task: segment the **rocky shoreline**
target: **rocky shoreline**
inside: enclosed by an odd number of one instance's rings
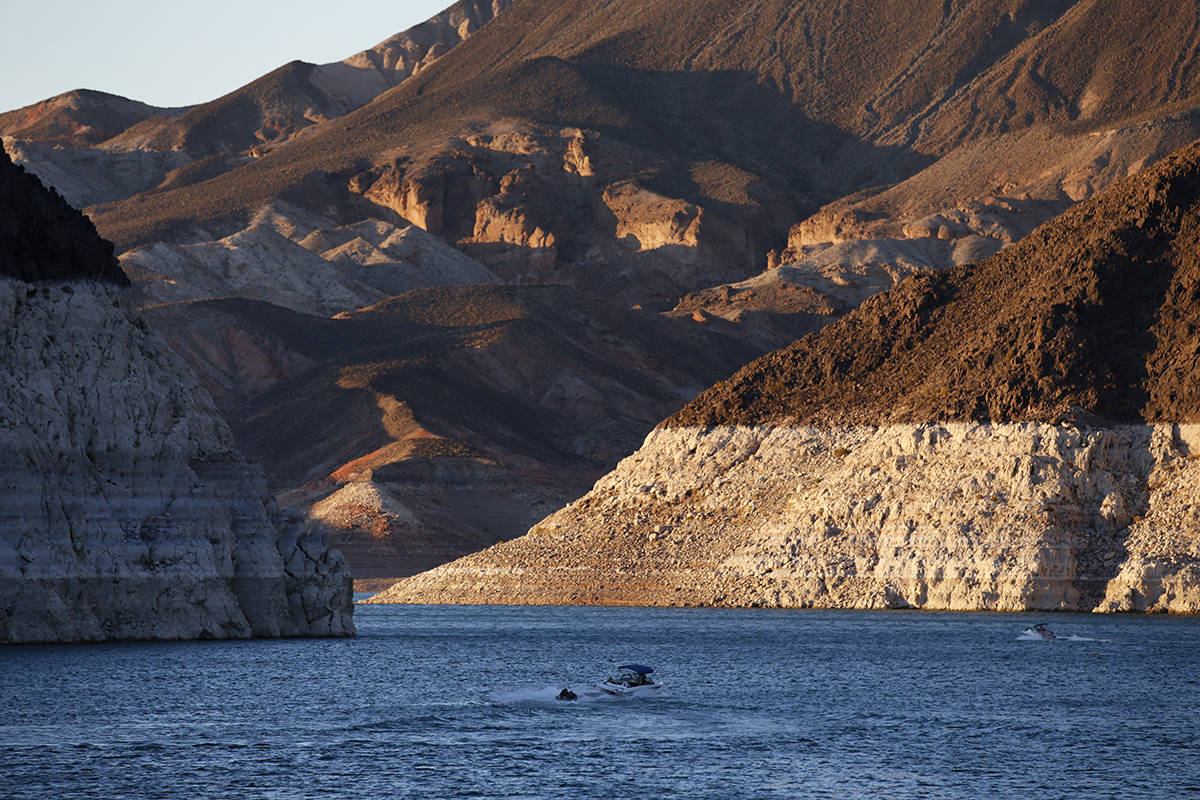
[[[805,607],[1200,612],[1200,397],[1197,393],[1197,298],[1200,294],[1200,145],[1192,145],[1064,214],[984,262],[908,279],[820,331],[751,363],[706,391],[669,419],[585,497],[535,526],[525,537],[406,580],[371,600],[378,602],[594,603]]]
[[[783,426],[660,429],[584,498],[549,517],[523,537],[401,582],[364,602],[384,603],[590,604],[824,608],[908,608],[1011,611],[1062,610],[1200,612],[1200,554],[1193,537],[1200,524],[1200,425],[1158,425],[1079,428],[1063,425],[947,423],[846,428]]]

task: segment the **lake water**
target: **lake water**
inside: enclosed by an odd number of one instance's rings
[[[359,639],[0,647],[0,797],[15,798],[1169,798],[1200,793],[1200,619],[1167,617],[595,608],[409,607],[359,606]],[[653,698],[612,699],[591,687],[627,660],[654,665],[666,686]],[[1043,618],[1065,639],[1038,642],[1021,637],[1022,628]],[[581,696],[573,704],[552,699],[568,685]]]

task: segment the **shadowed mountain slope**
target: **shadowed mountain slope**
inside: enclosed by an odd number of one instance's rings
[[[413,291],[360,310],[323,319],[247,300],[222,300],[148,308],[147,316],[191,365],[230,421],[242,447],[263,464],[276,490],[342,532],[339,542],[360,577],[408,575],[521,532],[551,509],[577,496],[639,442],[653,424],[748,358],[751,350],[717,333],[678,325],[653,313],[620,309],[560,287],[450,286]]]

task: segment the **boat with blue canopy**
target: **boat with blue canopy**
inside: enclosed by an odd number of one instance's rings
[[[618,676],[608,678],[597,686],[603,691],[613,696],[628,696],[660,689],[664,685],[659,681],[649,676],[655,671],[653,667],[640,664],[627,664],[618,666]]]

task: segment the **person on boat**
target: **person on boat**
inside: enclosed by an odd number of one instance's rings
[[[564,701],[572,701],[577,700],[577,695],[569,690],[569,688],[564,687],[555,700]]]

